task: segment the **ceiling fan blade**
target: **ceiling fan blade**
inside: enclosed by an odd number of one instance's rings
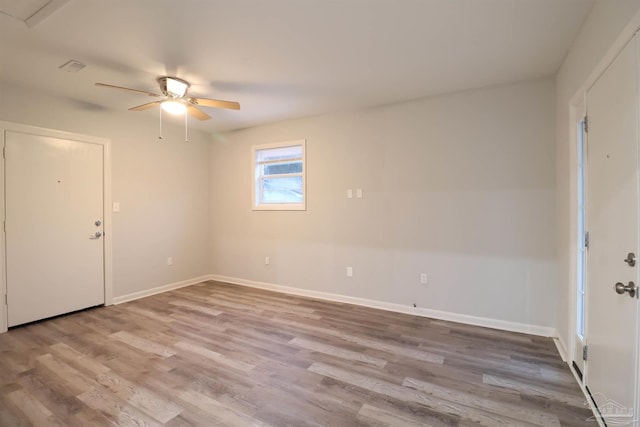
[[[134,89],[123,87],[108,84],[102,83],[95,83],[96,86],[118,89],[133,92],[155,97],[160,97],[161,95],[145,91]]]
[[[151,108],[161,104],[161,101],[156,101],[152,102],[140,105],[130,108],[128,109],[131,111],[143,111]]]
[[[240,104],[237,102],[210,99],[202,98],[190,98],[189,101],[194,104],[203,106],[219,108],[231,109],[236,110],[240,110]]]
[[[202,121],[211,119],[211,116],[210,116],[198,108],[192,105],[187,105],[187,112],[192,116]]]

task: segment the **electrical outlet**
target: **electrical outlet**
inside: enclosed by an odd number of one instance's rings
[[[363,198],[363,192],[361,188],[357,188],[356,191],[356,197],[360,199]]]
[[[421,273],[420,276],[420,283],[424,285],[428,284],[427,283],[427,274],[425,273]]]
[[[269,256],[265,256],[264,260],[264,264],[267,265],[271,264],[270,263],[270,258]]]
[[[113,207],[112,211],[115,212],[119,212],[120,210],[120,203],[118,202],[113,202]]]
[[[353,268],[350,266],[349,265],[346,269],[346,276],[348,277],[352,277],[353,275]]]
[[[347,198],[351,199],[352,197],[353,199],[353,190],[351,189],[347,189]]]
[[[167,261],[166,261],[168,266],[169,266],[173,265],[173,261],[172,257],[167,257]]]

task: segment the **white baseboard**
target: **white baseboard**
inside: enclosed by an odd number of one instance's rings
[[[569,363],[568,360],[568,353],[567,348],[564,342],[561,337],[557,334],[556,334],[553,339],[559,353],[561,357],[563,362],[565,362]]]
[[[112,302],[114,304],[119,304],[138,299],[157,294],[176,289],[192,285],[210,280],[210,275],[206,275],[178,282],[172,283],[149,289],[117,297],[113,297]]]
[[[410,306],[373,300],[330,293],[296,288],[274,284],[218,275],[213,274],[207,277],[211,280],[279,292],[283,293],[357,305],[401,313],[485,327],[548,337],[557,337],[557,331],[552,327],[540,326],[473,316],[424,308],[417,308]]]
[[[556,338],[558,334],[554,328],[467,315],[425,308],[417,307],[325,292],[296,288],[269,283],[211,274],[165,285],[113,298],[113,304],[119,304],[176,289],[211,280],[284,293],[330,301],[346,303],[389,311],[448,321],[503,330],[547,337],[553,337],[562,358],[566,361],[566,348],[560,339]]]

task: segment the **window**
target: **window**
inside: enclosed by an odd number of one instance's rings
[[[585,121],[581,120],[578,124],[577,134],[578,138],[577,144],[578,162],[577,192],[578,200],[578,215],[577,224],[578,228],[577,232],[578,240],[577,244],[578,250],[577,281],[577,318],[576,331],[579,338],[584,340],[585,326],[585,302],[586,247],[585,249],[586,238],[585,234],[586,230],[586,208],[585,204],[586,200],[585,163],[586,159],[585,146],[585,136],[584,131],[585,125]]]
[[[306,184],[305,179],[305,140],[299,140],[252,147],[252,158],[254,174],[253,180],[252,209],[257,210],[306,210],[305,193]]]

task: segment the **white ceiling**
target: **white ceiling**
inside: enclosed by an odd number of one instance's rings
[[[437,94],[555,74],[594,0],[107,0],[73,0],[30,29],[21,21],[0,13],[0,81],[77,100],[90,107],[122,110],[151,100],[142,95],[94,87],[94,81],[158,92],[156,78],[165,75],[181,77],[193,83],[189,95],[236,101],[243,107],[239,112],[204,108],[214,119],[200,124],[199,129],[215,131],[239,128],[290,118],[397,102]],[[88,65],[78,73],[68,73],[57,68],[72,58]],[[129,114],[154,115],[154,110]]]

